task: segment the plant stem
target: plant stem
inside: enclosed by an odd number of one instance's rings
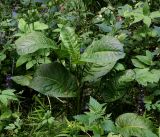
[[[51,112],[51,107],[52,109],[51,104],[49,97],[48,95],[47,97],[49,104],[50,110]]]

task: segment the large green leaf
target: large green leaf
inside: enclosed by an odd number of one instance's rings
[[[78,38],[76,34],[75,33],[74,29],[70,27],[65,27],[63,28],[62,28],[60,33],[60,37],[64,46],[68,52],[68,53],[73,61],[73,62],[77,62],[79,60],[80,56],[80,46],[78,42]]]
[[[57,47],[55,45],[54,41],[53,41],[46,37],[43,33],[39,32],[31,32],[31,33],[24,35],[17,40],[16,40],[15,44],[16,44],[17,53],[20,55],[24,55],[35,52],[36,51],[40,49],[47,48],[51,48],[56,49]]]
[[[116,38],[109,36],[104,36],[99,40],[97,40],[92,43],[85,51],[82,55],[81,57],[81,61],[93,63],[99,64],[104,65],[102,64],[107,64],[113,61],[115,62],[121,58],[123,58],[125,54],[124,53],[123,48],[123,44],[120,43]]]
[[[40,66],[36,72],[34,77],[29,86],[35,90],[43,94],[55,97],[70,97],[75,96],[76,92],[75,92],[77,88],[77,81],[75,77],[71,74],[69,72],[64,66],[56,62],[55,62],[51,64],[46,64],[40,65]]]
[[[103,98],[106,102],[112,102],[117,100],[123,97],[127,92],[130,88],[131,82],[134,81],[135,77],[135,72],[132,70],[131,69],[121,72],[117,73],[113,76],[112,74],[112,76],[108,75],[106,78],[106,80],[102,83],[104,83],[104,87],[102,89],[100,93]]]
[[[136,115],[138,114],[130,113],[126,113],[121,115],[116,119],[117,131],[117,132],[121,134],[122,135],[124,136],[122,137],[133,137],[131,136],[140,137],[157,137],[157,135],[152,132],[153,130],[153,126],[150,120],[147,119],[141,116]]]
[[[110,64],[102,65],[92,63],[88,63],[85,67],[84,72],[84,76],[83,81],[97,81],[98,79],[99,78],[104,75],[106,74],[114,67],[115,63],[116,62],[110,62]]]
[[[123,50],[123,44],[120,43],[116,38],[109,36],[105,36],[98,40],[94,41],[85,51],[82,55],[81,57],[81,61],[89,63],[86,68],[85,71],[86,72],[84,77],[84,81],[95,81],[100,77],[106,74],[113,68],[117,61],[125,56],[125,54]]]

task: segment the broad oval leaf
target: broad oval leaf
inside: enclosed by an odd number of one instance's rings
[[[132,83],[130,82],[133,82],[135,78],[135,72],[133,70],[129,69],[130,70],[126,70],[122,72],[117,73],[113,76],[107,75],[105,81],[104,80],[104,85],[105,85],[100,92],[99,92],[102,97],[105,101],[106,102],[112,102],[117,100],[123,97],[128,91],[129,89],[130,91],[130,86]]]
[[[77,81],[75,77],[70,73],[69,72],[64,66],[56,62],[55,62],[51,64],[46,64],[40,65],[40,66],[37,70],[35,75],[29,86],[30,87],[39,92],[46,95],[54,97],[71,97],[76,95],[77,85]]]
[[[36,31],[32,32],[28,34],[24,35],[17,40],[16,40],[15,44],[16,44],[17,53],[20,55],[24,55],[35,52],[36,51],[40,49],[47,48],[51,48],[56,49],[57,47],[55,45],[54,41],[53,41],[45,36],[44,34],[40,32],[34,32]]]
[[[105,36],[98,40],[93,42],[85,51],[82,55],[80,60],[83,62],[89,63],[86,68],[87,68],[85,71],[86,73],[84,77],[84,81],[95,81],[100,77],[108,73],[114,66],[118,60],[123,58],[125,55],[124,51],[123,50],[123,44],[120,43],[116,38],[109,36]]]
[[[105,65],[101,65],[92,63],[88,63],[85,67],[84,72],[84,76],[83,81],[91,81],[89,82],[93,81],[97,81],[100,77],[105,75],[106,74],[114,67],[115,63],[116,62],[110,62],[109,64]]]
[[[115,62],[120,59],[124,57],[125,55],[125,54],[123,50],[123,44],[119,42],[119,40],[113,37],[109,36],[105,36],[103,37],[99,40],[93,42],[85,51],[82,55],[81,57],[81,61],[86,62],[94,63],[102,65],[107,64],[111,62]]]
[[[138,137],[157,137],[157,135],[152,132],[153,130],[153,126],[151,121],[141,116],[136,115],[138,114],[130,113],[126,113],[121,115],[116,119],[117,130],[119,133],[125,137],[129,137],[133,136]]]

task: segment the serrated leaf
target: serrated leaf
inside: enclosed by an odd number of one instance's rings
[[[0,120],[10,119],[9,118],[11,117],[12,113],[10,110],[6,110],[5,112],[0,115]]]
[[[101,104],[96,100],[92,97],[90,97],[89,105],[90,111],[99,112],[100,112],[104,109],[102,109],[105,104]]]
[[[136,137],[157,137],[157,135],[152,132],[153,130],[153,125],[150,120],[147,119],[141,116],[136,115],[138,114],[130,113],[126,113],[121,115],[116,119],[117,130],[118,132],[119,133],[125,137],[135,136]]]
[[[115,131],[115,127],[114,122],[108,119],[106,119],[102,122],[102,126],[104,130],[104,131],[111,132]]]
[[[106,104],[101,104],[94,99],[95,98],[90,97],[89,105],[89,109],[90,111],[85,113],[85,114],[74,116],[74,118],[83,124],[89,126],[88,128],[91,128],[93,131],[94,125],[92,125],[92,123],[101,118],[102,118],[105,112],[105,110],[104,105]],[[90,127],[91,125],[92,127],[92,128]]]
[[[65,48],[68,52],[68,53],[70,56],[73,62],[77,62],[79,60],[80,56],[80,46],[78,42],[78,38],[76,34],[75,35],[75,30],[73,28],[69,27],[65,27],[61,29],[60,33],[60,37]]]
[[[160,70],[152,69],[154,70],[149,70],[149,68],[146,68],[142,69],[134,69],[134,70],[136,74],[136,78],[135,78],[138,83],[142,85],[147,86],[148,83],[157,83],[159,81],[160,77]]]
[[[50,39],[46,37],[43,33],[39,32],[33,32],[28,34],[27,34],[21,37],[17,40],[16,40],[15,44],[16,44],[17,53],[20,55],[24,55],[35,52],[36,51],[40,49],[49,48],[55,49],[57,48],[55,42]]]
[[[15,124],[11,123],[13,124],[10,124],[3,129],[10,130],[14,130],[16,128]]]
[[[18,100],[15,94],[14,95],[15,90],[11,89],[6,89],[8,90],[3,90],[1,94],[0,95],[0,102],[6,106],[7,106],[9,101],[12,100]]]
[[[87,114],[89,116],[88,121],[89,125],[95,126],[93,125],[92,125],[95,121],[101,118],[102,118],[103,113],[93,113],[91,110],[91,112]],[[92,126],[92,128],[93,128],[93,127]]]
[[[40,65],[40,66],[37,70],[34,77],[29,86],[30,87],[39,92],[46,95],[54,97],[70,97],[75,96],[77,88],[77,81],[75,77],[71,74],[70,74],[68,70],[66,70],[64,66],[56,62],[55,62],[51,64],[46,64]]]
[[[139,13],[134,13],[134,20],[131,24],[137,23],[138,22],[142,20],[143,20],[144,17],[145,16]]]
[[[88,124],[89,126],[89,116],[84,114],[79,115],[73,116],[75,117],[73,118],[80,122],[84,124]]]
[[[32,79],[32,77],[28,75],[23,75],[25,76],[16,76],[12,77],[12,80],[18,84],[22,85],[23,86],[29,86],[30,83]]]
[[[102,76],[106,74],[113,68],[117,61],[125,56],[125,54],[123,51],[123,44],[120,43],[116,38],[109,36],[105,36],[98,40],[93,42],[85,51],[82,55],[80,60],[83,62],[84,62],[88,63],[85,70],[85,75],[83,80],[86,81],[95,81]]]

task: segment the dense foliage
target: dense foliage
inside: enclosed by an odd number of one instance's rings
[[[115,0],[113,1],[107,0],[19,0],[15,1],[11,0],[1,0],[0,3],[0,101],[0,137],[51,137],[107,137],[160,137],[160,53],[160,1],[158,0]]]

